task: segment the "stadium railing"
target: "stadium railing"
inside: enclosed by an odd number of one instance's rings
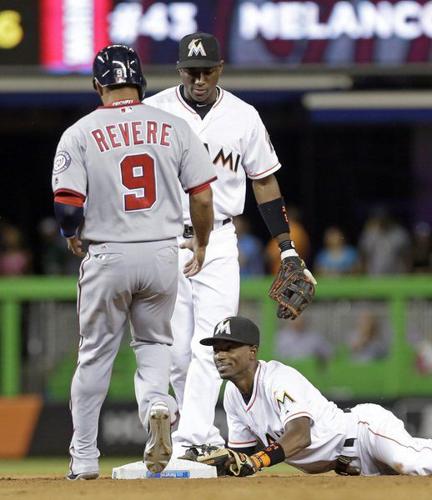
[[[371,396],[389,398],[413,395],[430,395],[432,391],[432,375],[427,371],[421,371],[416,364],[419,348],[410,338],[410,333],[415,329],[422,340],[432,342],[432,280],[430,276],[409,275],[380,278],[358,277],[320,278],[315,301],[315,324],[322,322],[325,336],[335,344],[333,354],[327,364],[314,357],[297,360],[288,360],[278,353],[276,336],[282,325],[275,315],[276,304],[268,298],[267,293],[272,278],[246,279],[242,281],[240,313],[251,315],[260,325],[263,337],[260,349],[260,359],[279,359],[297,368],[325,393],[334,396],[358,398]],[[0,279],[0,395],[11,396],[22,393],[22,357],[23,306],[28,303],[43,302],[73,302],[76,297],[76,279],[72,277],[16,277]],[[338,314],[336,304],[359,304],[366,308],[378,303],[387,319],[390,329],[390,341],[387,355],[380,359],[360,362],[353,359],[346,344],[340,340],[349,332],[343,331],[346,322],[334,321],[334,316]],[[54,380],[46,394],[54,399],[67,399],[71,374],[76,358],[76,352],[64,361],[64,367],[50,377]],[[123,370],[114,370],[110,397],[122,399],[133,398],[133,388],[129,376],[126,384]],[[133,373],[133,355],[120,352],[119,361]],[[420,322],[413,324],[413,317],[418,320],[419,312],[423,316]]]

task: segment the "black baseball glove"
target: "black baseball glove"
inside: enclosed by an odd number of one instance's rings
[[[208,465],[216,467],[218,476],[233,476],[242,477],[252,475],[256,473],[258,469],[249,456],[243,453],[237,452],[228,448],[219,448],[214,446],[204,445],[194,446],[186,451],[184,458],[188,457],[187,459]]]
[[[279,304],[277,314],[278,318],[289,319],[296,319],[301,313],[311,302],[315,292],[315,286],[317,283],[311,272],[306,267],[304,261],[297,256],[291,256],[283,259],[277,275],[269,291],[269,296]]]

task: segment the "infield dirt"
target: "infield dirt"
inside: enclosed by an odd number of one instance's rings
[[[175,499],[206,500],[274,500],[278,498],[297,500],[333,500],[337,499],[362,500],[424,500],[432,498],[432,478],[425,477],[392,476],[380,477],[342,477],[330,474],[309,476],[301,474],[293,474],[289,476],[267,475],[251,478],[228,478],[184,480],[180,479],[148,480],[113,480],[106,476],[94,481],[67,481],[59,477],[47,478],[25,477],[16,478],[10,477],[0,479],[0,499],[27,499],[42,500],[51,499],[68,500],[72,499],[117,500],[171,500]]]

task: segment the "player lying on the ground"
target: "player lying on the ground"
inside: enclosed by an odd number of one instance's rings
[[[221,377],[229,381],[226,386],[224,401],[229,430],[228,449],[198,447],[187,451],[198,461],[218,466],[218,475],[246,476],[283,461],[308,473],[320,473],[333,470],[342,475],[383,475],[394,474],[427,475],[432,474],[432,439],[413,438],[404,428],[404,423],[382,407],[375,404],[362,404],[343,410],[327,399],[304,377],[297,370],[276,361],[258,361],[259,331],[256,325],[248,319],[237,316],[220,321],[214,331],[214,336],[202,340],[203,345],[213,345],[215,363]],[[260,442],[261,448],[257,451]]]

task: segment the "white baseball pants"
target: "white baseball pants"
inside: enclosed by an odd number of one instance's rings
[[[357,432],[357,451],[360,461],[361,475],[376,475],[392,473],[410,475],[432,475],[432,439],[413,438],[406,430],[403,422],[391,412],[376,404],[361,404],[352,408],[352,413],[358,417]]]
[[[171,323],[174,337],[173,352],[173,365],[171,373],[171,383],[175,392],[180,411],[180,419],[178,429],[173,435],[175,453],[181,451],[182,446],[209,443],[216,445],[224,445],[224,440],[214,425],[215,409],[222,381],[214,365],[212,348],[203,346],[199,342],[202,338],[212,336],[215,325],[226,317],[236,315],[238,310],[240,284],[237,239],[233,224],[229,223],[212,231],[203,268],[196,276],[188,279],[183,276],[183,266],[191,257],[191,250],[180,250],[179,258],[180,272],[177,299]]]

